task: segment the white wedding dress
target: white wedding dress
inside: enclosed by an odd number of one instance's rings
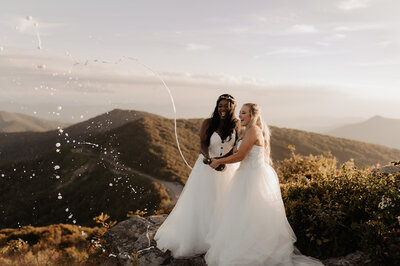
[[[224,202],[219,208],[220,216],[219,220],[211,230],[208,239],[210,247],[205,257],[207,264],[211,266],[231,266],[235,265],[239,266],[252,265],[250,266],[265,265],[323,265],[320,261],[298,254],[294,254],[294,243],[296,239],[295,235],[287,220],[283,202],[281,195],[279,181],[275,171],[264,159],[264,147],[254,145],[240,165],[233,177]]]
[[[209,233],[210,227],[216,223],[215,209],[219,206],[233,174],[239,164],[233,164],[227,165],[223,171],[217,171],[203,163],[204,156],[200,154],[189,176],[185,186],[174,208],[167,218],[158,230],[154,238],[156,240],[158,248],[163,251],[170,250],[175,258],[192,256],[205,253],[209,247],[206,237]],[[219,157],[224,155],[232,149],[235,143],[235,131],[232,136],[223,141],[215,131],[210,138],[209,153],[210,157]]]

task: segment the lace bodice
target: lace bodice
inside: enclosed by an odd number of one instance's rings
[[[227,137],[226,139],[222,141],[221,138],[217,132],[215,132],[211,135],[210,139],[209,152],[210,157],[219,157],[223,156],[230,151],[233,147],[235,143],[235,141],[236,135],[234,130],[232,134],[233,135]]]

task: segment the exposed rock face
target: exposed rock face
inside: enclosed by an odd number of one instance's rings
[[[129,219],[119,223],[107,232],[104,236],[107,241],[111,246],[112,251],[121,265],[145,265],[188,266],[206,266],[203,256],[192,257],[185,259],[174,259],[168,251],[164,253],[157,248],[154,236],[157,230],[164,220],[166,219],[167,215],[155,215],[144,218],[139,216],[134,216]],[[368,263],[367,256],[363,253],[358,251],[344,257],[332,258],[323,261],[323,265],[334,266],[342,266],[364,265]],[[110,261],[104,265],[116,265],[116,260],[110,256]]]
[[[331,258],[323,261],[324,265],[329,266],[345,266],[362,265],[366,265],[370,262],[365,254],[359,251],[355,252],[347,255],[347,256],[335,258]]]
[[[129,219],[119,223],[107,232],[104,236],[107,241],[111,246],[112,251],[116,255],[118,260],[121,265],[170,265],[183,266],[190,265],[197,266],[206,265],[206,264],[202,256],[194,257],[186,259],[174,259],[169,252],[163,252],[156,248],[156,243],[153,238],[157,230],[164,220],[166,219],[167,215],[157,215],[144,218],[139,216],[134,216]]]
[[[377,171],[387,174],[395,174],[400,172],[400,165],[388,165],[377,169],[376,171]]]

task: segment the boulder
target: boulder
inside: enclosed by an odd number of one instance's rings
[[[376,171],[381,172],[385,174],[393,174],[400,173],[400,165],[386,165],[388,166],[384,166],[380,168],[376,169]]]
[[[366,265],[371,262],[370,261],[366,255],[362,252],[360,251],[356,251],[356,252],[346,255],[348,256],[334,258],[330,258],[323,261],[324,266],[351,266],[362,265]]]
[[[164,220],[166,219],[167,215],[155,215],[144,218],[139,216],[134,216],[129,219],[119,223],[104,234],[104,238],[110,245],[112,253],[110,257],[116,257],[121,265],[166,265],[187,266],[191,265],[196,266],[201,266],[206,264],[202,256],[193,257],[185,259],[176,259],[172,257],[170,252],[163,252],[156,247],[156,243],[153,238],[157,230]]]

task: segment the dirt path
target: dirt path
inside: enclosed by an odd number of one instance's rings
[[[175,203],[179,197],[179,196],[182,191],[183,187],[180,183],[161,180],[155,177],[145,173],[129,167],[118,163],[109,158],[105,157],[102,158],[106,161],[106,162],[111,164],[115,166],[113,167],[119,168],[124,170],[147,178],[157,183],[161,184],[165,186],[166,190],[170,197],[172,202]]]
[[[106,155],[100,155],[100,158],[110,164],[114,166],[114,168],[118,170],[119,169],[135,174],[142,176],[151,180],[157,183],[164,185],[168,194],[170,197],[171,201],[175,204],[180,195],[182,191],[183,187],[180,183],[161,180],[155,177],[143,172],[137,170],[127,166],[121,164],[117,161],[114,160],[114,158]],[[85,151],[78,149],[74,150],[74,152],[76,152],[87,155],[94,156],[98,155],[98,154]]]

